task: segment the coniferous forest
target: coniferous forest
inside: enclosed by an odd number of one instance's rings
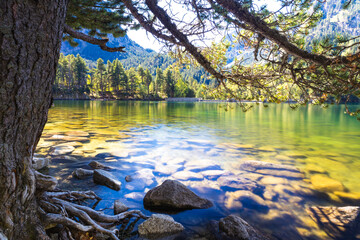
[[[211,98],[208,88],[210,80],[207,80],[204,71],[193,68],[186,69],[173,63],[166,62],[162,64],[162,68],[153,66],[145,69],[141,64],[136,67],[130,67],[128,63],[131,59],[124,62],[117,59],[105,62],[101,57],[95,62],[82,58],[78,53],[76,57],[72,54],[68,55],[61,54],[58,65],[55,83],[53,87],[55,98],[66,99],[75,98],[110,99],[140,99],[155,100],[173,97],[188,97]]]

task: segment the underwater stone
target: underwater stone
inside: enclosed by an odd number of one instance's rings
[[[316,174],[318,175],[315,175],[311,176],[311,183],[315,190],[322,191],[320,192],[325,192],[344,191],[345,189],[342,183],[341,182],[330,178],[324,175]]]

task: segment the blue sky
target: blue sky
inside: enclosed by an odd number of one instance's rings
[[[151,34],[142,29],[135,31],[130,31],[129,30],[128,35],[130,38],[141,46],[145,48],[149,48],[159,52],[163,46],[163,45],[156,40]],[[274,10],[278,9],[280,5],[279,4],[276,0],[255,0],[259,6],[263,5],[267,5],[269,10]],[[176,9],[181,11],[182,7],[178,7],[180,8]]]

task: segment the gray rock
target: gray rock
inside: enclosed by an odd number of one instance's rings
[[[94,182],[108,187],[114,190],[119,191],[121,187],[121,182],[119,181],[110,173],[100,169],[96,169],[94,172],[93,177]]]
[[[119,200],[115,200],[114,205],[114,214],[116,215],[126,211],[130,208],[128,207],[123,203]]]
[[[50,161],[49,160],[48,158],[40,157],[33,157],[32,161],[32,165],[35,170],[38,170],[44,168],[48,166]]]
[[[359,239],[355,237],[360,234],[360,207],[356,206],[336,207],[331,207],[313,206],[308,209],[308,213],[317,224],[333,239]]]
[[[190,190],[184,185],[177,181],[171,180],[167,180],[159,186],[158,186],[148,191],[144,198],[144,207],[152,209],[176,210],[195,209],[199,209],[208,208],[213,206],[212,202],[206,199],[200,197]]]
[[[251,226],[244,220],[240,217],[235,215],[230,215],[226,217],[221,219],[220,218],[219,226],[220,230],[226,233],[231,239],[248,240],[268,240],[268,238]]]
[[[138,230],[140,236],[143,237],[154,238],[163,237],[177,233],[178,233],[184,230],[184,227],[179,223],[175,222],[173,218],[171,216],[160,214],[153,214],[150,218],[141,224],[139,225]]]
[[[79,179],[83,179],[93,175],[95,171],[81,168],[77,168],[79,169],[74,170],[72,174],[72,176]]]
[[[35,176],[36,180],[36,189],[39,190],[54,190],[56,187],[58,183],[57,179],[51,176],[47,175],[45,175],[37,171],[34,171]]]
[[[93,161],[89,163],[89,166],[93,168],[94,169],[104,169],[108,170],[112,169],[112,168],[101,163],[97,161]]]

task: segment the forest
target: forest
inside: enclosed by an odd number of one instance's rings
[[[56,76],[55,84],[53,86],[53,91],[56,98],[70,98],[74,96],[74,93],[81,94],[93,99],[101,98],[102,99],[140,99],[155,100],[173,97],[185,97],[212,98],[209,88],[210,84],[204,85],[206,75],[202,76],[203,82],[199,82],[192,77],[186,76],[186,74],[191,74],[191,69],[182,68],[173,63],[163,70],[160,68],[145,68],[140,65],[137,67],[132,67],[125,69],[122,62],[117,59],[111,61],[109,60],[105,63],[103,59],[99,58],[95,64],[86,60],[79,55],[75,56],[71,54],[67,55],[61,54],[59,60]]]

